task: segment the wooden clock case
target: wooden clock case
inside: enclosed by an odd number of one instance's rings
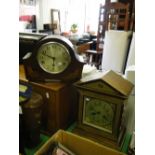
[[[88,78],[82,79],[79,81],[75,83],[75,87],[78,89],[79,95],[79,104],[78,117],[77,126],[74,131],[76,133],[82,135],[111,147],[118,149],[117,142],[118,142],[118,138],[120,131],[121,122],[124,104],[126,102],[129,95],[133,87],[133,84],[128,81],[121,76],[112,71],[107,71],[109,72],[101,73],[99,77],[98,76],[94,77],[93,75]],[[114,104],[116,108],[115,109],[114,118],[112,124],[112,133],[109,133],[98,128],[89,125],[84,123],[83,119],[84,111],[84,97],[89,97],[94,98],[105,101],[108,103],[110,103]]]
[[[76,52],[73,47],[72,43],[66,38],[62,36],[50,35],[48,35],[39,41],[36,45],[30,57],[24,59],[24,63],[26,74],[27,79],[31,80],[32,81],[48,82],[57,81],[70,82],[74,82],[80,79],[81,77],[84,62],[81,62]],[[42,44],[48,43],[49,42],[57,42],[65,46],[68,50],[71,57],[71,62],[69,65],[63,72],[55,74],[45,72],[43,69],[41,69],[37,61],[37,54],[38,50]]]

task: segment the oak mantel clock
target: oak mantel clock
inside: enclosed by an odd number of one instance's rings
[[[30,56],[27,55],[24,60],[24,64],[26,72],[27,79],[31,80],[32,81],[39,81],[50,82],[57,81],[70,82],[79,80],[81,77],[83,67],[84,63],[80,61],[80,60],[76,52],[73,47],[72,43],[66,38],[62,36],[50,35],[48,35],[39,41],[32,53],[28,53]]]
[[[98,140],[103,141],[101,140],[106,141],[107,139],[114,143],[117,142],[120,128],[122,115],[123,111],[124,103],[127,99],[133,87],[133,84],[128,81],[121,76],[116,73],[112,71],[108,71],[108,72],[103,73],[97,78],[93,78],[93,76],[84,79],[84,78],[79,81],[75,83],[75,87],[78,89],[79,95],[79,103],[78,122],[77,127],[74,131],[80,131],[84,135],[88,135],[88,137],[92,137]]]

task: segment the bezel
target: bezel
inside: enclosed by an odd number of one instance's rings
[[[63,45],[57,42],[51,41],[52,42],[48,42],[46,43],[41,45],[38,50],[37,55],[37,61],[40,67],[46,72],[52,74],[50,73],[54,74],[58,74],[62,72],[70,65],[71,61],[71,57],[69,52],[67,48]],[[48,46],[53,44],[58,45],[60,47],[66,50],[63,50],[67,53],[68,59],[68,61],[66,67],[65,65],[63,69],[55,71],[51,71],[46,68],[42,65],[40,61],[39,56],[42,51],[42,48],[46,48],[44,47]]]
[[[84,100],[83,113],[83,124],[89,125],[93,127],[104,131],[110,133],[112,133],[112,130],[113,126],[112,126],[113,124],[114,116],[116,108],[116,105],[112,103],[108,102],[107,102],[104,100],[103,100],[96,98],[93,97],[92,99],[92,97],[84,96]],[[108,104],[106,105],[110,106],[111,109],[113,113],[112,112],[113,117],[112,115],[112,121],[110,122],[111,124],[111,129],[106,129],[108,128],[104,127],[103,123],[102,125],[97,123],[97,122],[94,121],[94,124],[92,121],[94,120],[90,121],[92,120],[88,121],[86,119],[86,99],[88,98],[92,100],[95,99],[93,100],[97,100],[101,102],[97,102],[102,106],[101,104],[105,104],[103,105]],[[89,103],[87,101],[87,105],[92,103],[93,102]],[[94,108],[96,107],[94,104]],[[101,106],[100,110],[102,108]]]

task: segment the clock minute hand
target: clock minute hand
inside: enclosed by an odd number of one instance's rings
[[[43,55],[44,55],[54,60],[56,58],[49,55],[43,53]]]

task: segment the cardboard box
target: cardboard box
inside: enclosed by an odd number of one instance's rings
[[[125,154],[112,149],[95,142],[88,139],[84,138],[72,133],[61,130],[59,130],[35,153],[35,155],[45,155],[48,150],[53,142],[56,141],[60,142],[62,144],[72,151],[73,152],[78,155],[125,155]]]

